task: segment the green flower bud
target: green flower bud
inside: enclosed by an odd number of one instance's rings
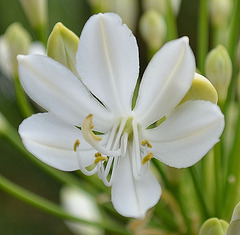
[[[74,73],[78,76],[75,65],[76,63],[76,56],[79,40],[79,38],[71,31],[67,28],[61,23],[57,23],[54,27],[48,39],[47,48],[47,55],[57,61],[61,63],[67,67]]]
[[[189,100],[204,100],[209,101],[213,103],[217,103],[218,99],[217,91],[216,90],[209,80],[207,79],[203,76],[197,73],[195,73],[194,79],[192,83],[192,85],[187,93],[182,100],[180,104]]]
[[[233,213],[230,224],[227,231],[227,235],[238,235],[240,230],[240,203],[238,203],[235,208],[233,212]]]
[[[155,10],[148,10],[141,16],[140,21],[140,32],[143,38],[147,44],[149,48],[150,49],[156,51],[162,46],[165,40],[167,30],[166,23],[163,16],[158,12]]]
[[[210,3],[210,15],[213,25],[222,27],[222,26],[227,24],[229,19],[229,17],[232,11],[232,0],[211,0]]]
[[[167,10],[167,3],[166,1],[168,0],[160,0],[162,1],[156,0],[143,0],[143,8],[146,12],[146,10],[154,9],[160,13],[160,14],[165,15],[165,14]]]
[[[29,21],[33,28],[36,28],[41,27],[47,23],[47,1],[45,0],[20,0],[20,4],[21,4],[24,11]]]
[[[219,102],[224,103],[226,99],[229,85],[231,80],[232,72],[232,63],[229,55],[228,52],[224,46],[220,45],[214,49],[210,51],[208,55],[207,54],[205,69],[206,67],[206,75],[218,92]]]
[[[228,223],[226,221],[217,219],[218,218],[212,218],[205,221],[205,222],[202,226],[200,230],[199,235],[225,235],[228,227]]]
[[[16,77],[18,73],[17,71],[18,69],[18,65],[16,57],[19,54],[28,54],[29,47],[31,42],[31,38],[28,32],[24,29],[20,23],[14,23],[9,26],[4,35],[5,43],[6,50],[8,54],[8,63],[10,64],[11,74],[14,77]]]

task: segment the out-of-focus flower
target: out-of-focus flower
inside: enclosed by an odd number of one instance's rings
[[[80,169],[85,175],[92,175],[96,173],[106,186],[112,186],[111,199],[114,207],[120,214],[130,217],[144,217],[148,209],[154,206],[160,198],[161,190],[158,182],[149,169],[150,160],[154,157],[171,167],[182,168],[191,166],[197,162],[218,142],[224,127],[224,118],[218,106],[208,101],[199,100],[191,101],[178,105],[190,88],[194,77],[195,69],[195,60],[188,42],[188,38],[184,37],[167,43],[151,60],[142,78],[135,107],[132,107],[132,98],[139,74],[139,60],[136,40],[132,33],[115,13],[93,15],[87,22],[80,37],[76,60],[76,65],[81,81],[71,71],[61,64],[48,57],[38,55],[18,56],[20,79],[23,87],[30,97],[49,112],[34,115],[23,121],[19,128],[19,132],[26,148],[38,158],[48,164],[59,169],[69,171]],[[149,125],[165,117],[163,122],[155,128],[149,129]]]
[[[240,230],[240,203],[238,203],[234,209],[230,223],[227,231],[226,235],[238,235]]]
[[[232,72],[232,63],[229,55],[228,52],[224,46],[220,45],[210,51],[208,55],[207,54],[205,69],[206,67],[206,77],[209,79],[216,89],[218,94],[219,100],[219,102],[224,103],[226,99],[229,85],[231,80]]]
[[[16,56],[19,54],[27,54],[28,52],[31,41],[31,38],[28,32],[24,29],[20,23],[12,23],[7,29],[4,35],[2,37],[1,35],[0,44],[0,63],[1,69],[6,76],[16,77],[17,73],[17,67],[18,69]]]
[[[168,0],[143,0],[143,9],[146,10],[153,9],[157,10],[160,14],[165,15],[167,11],[167,2]],[[181,0],[169,0],[170,2],[174,13],[177,15],[180,9],[181,4]]]
[[[123,23],[127,24],[130,29],[134,31],[136,28],[138,13],[139,9],[138,2],[137,0],[88,0],[91,5],[94,12],[94,13],[107,12],[112,12],[116,13],[122,18],[123,22]]]
[[[233,1],[231,0],[211,0],[210,3],[210,15],[212,23],[216,26],[221,27],[225,25],[229,22],[231,11],[232,13]]]
[[[61,23],[57,23],[49,37],[47,45],[47,55],[57,61],[61,63],[67,67],[74,73],[78,76],[76,69],[76,57],[77,47],[78,49],[79,38],[71,31],[67,28]]]
[[[45,54],[45,49],[42,43],[39,42],[35,42],[31,43],[31,37],[29,33],[24,29],[20,23],[13,23],[13,24],[9,26],[5,33],[5,34],[0,37],[0,69],[7,78],[14,78],[16,77],[18,73],[18,69],[17,60],[16,58],[18,54]]]
[[[98,207],[95,199],[93,196],[82,189],[65,186],[66,187],[63,187],[60,193],[61,201],[63,208],[70,214],[81,219],[83,219],[92,222],[96,222],[101,223],[102,221],[102,217]],[[97,235],[101,235],[105,234],[103,230],[100,228],[75,222],[66,222],[68,226],[76,235],[85,234]]]
[[[205,221],[205,222],[202,226],[200,230],[199,235],[225,235],[228,227],[228,223],[226,221],[217,219],[218,218],[212,218]]]
[[[152,9],[144,12],[140,19],[140,23],[139,28],[140,26],[140,32],[144,40],[147,44],[150,49],[156,52],[156,51],[160,49],[164,42],[166,37],[167,28],[166,23],[164,17],[157,11]]]
[[[47,24],[48,17],[47,16],[47,0],[19,0],[28,19],[33,28],[40,28]]]

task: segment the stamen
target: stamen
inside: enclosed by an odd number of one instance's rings
[[[94,127],[92,120],[93,118],[93,114],[89,114],[84,120],[82,124],[82,132],[84,136],[86,136],[90,133],[92,138],[97,141],[98,141],[102,140],[102,138],[96,135],[92,132],[92,130]],[[87,131],[87,132],[85,135],[84,133]]]
[[[108,158],[103,156],[102,156],[100,152],[98,152],[95,154],[95,158],[96,158],[94,162],[94,164],[98,164],[99,162],[103,161],[107,162],[108,160]]]
[[[150,160],[153,158],[153,154],[154,153],[150,152],[142,159],[142,164],[144,165],[145,164]]]
[[[80,142],[80,140],[78,138],[74,143],[73,148],[76,153],[78,146],[79,148]]]
[[[117,157],[121,155],[121,148],[115,149],[115,147],[113,148],[114,150],[109,149],[99,143],[102,138],[96,135],[92,132],[93,125],[92,121],[93,117],[93,114],[89,114],[84,120],[81,127],[82,129],[82,133],[85,140],[95,149],[99,152],[107,156],[116,157]],[[114,133],[113,133],[111,141],[112,141],[114,137]]]
[[[148,140],[146,139],[142,141],[141,144],[143,146],[147,146],[148,148],[152,148],[152,146]]]

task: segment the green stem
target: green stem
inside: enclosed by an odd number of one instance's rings
[[[200,1],[199,2],[200,6],[199,8],[199,12],[198,31],[198,46],[197,55],[198,67],[202,74],[203,73],[204,75],[205,59],[207,54],[208,48],[208,16],[207,11],[208,13],[207,5],[208,1],[206,0],[202,0]]]
[[[230,57],[232,61],[233,68],[235,68],[235,61],[236,57],[235,53],[238,41],[239,31],[240,13],[239,15],[240,9],[240,2],[239,0],[235,0],[234,2],[234,6],[232,15],[231,19],[232,19],[230,26],[229,40],[228,43],[228,50]],[[227,98],[226,105],[228,104],[230,100],[234,99],[236,93],[236,89],[237,77],[235,73],[235,69],[233,69],[233,74],[230,85],[228,90],[228,94]]]
[[[221,148],[221,144],[219,141],[214,147],[214,163],[215,181],[215,216],[218,217],[219,217],[221,209],[221,206],[218,205],[222,205],[222,184],[223,180],[222,169]]]
[[[176,20],[172,7],[170,0],[167,0],[167,9],[166,20],[168,33],[167,34],[167,41],[169,41],[177,38],[178,37],[178,33],[177,28]]]
[[[40,161],[25,149],[25,148],[22,144],[21,140],[17,132],[16,131],[6,119],[4,121],[4,128],[2,131],[2,135],[9,141],[20,151],[39,167],[52,176],[61,182],[66,184],[70,186],[80,187],[84,186],[79,179],[78,179],[71,174],[60,171],[45,164]],[[85,190],[91,193],[96,193],[96,191],[89,187],[84,187]]]
[[[0,186],[3,190],[7,192],[13,196],[27,203],[44,211],[52,214],[61,218],[65,220],[69,220],[89,225],[94,226],[105,229],[110,231],[119,233],[124,234],[130,234],[128,231],[123,228],[116,225],[112,225],[108,224],[103,221],[101,223],[93,222],[88,221],[80,218],[75,217],[70,214],[69,214],[60,207],[54,203],[35,194],[26,190],[10,181],[4,177],[0,175]]]
[[[194,166],[189,168],[188,169],[193,181],[193,185],[195,189],[197,196],[198,201],[199,203],[199,207],[201,211],[203,219],[204,220],[208,218],[209,218],[209,213],[206,204],[205,196],[204,195],[204,191],[201,186],[201,181],[196,170]]]
[[[228,220],[230,216],[235,205],[239,200],[238,195],[239,195],[238,190],[239,185],[240,181],[240,173],[239,169],[240,163],[240,150],[239,146],[240,140],[240,111],[239,111],[238,115],[238,119],[236,124],[234,141],[231,153],[228,160],[228,164],[227,175],[225,180],[225,184],[224,193],[226,199],[225,202],[225,215]],[[240,104],[238,106],[238,110],[240,110]]]
[[[16,97],[18,104],[19,107],[22,114],[25,118],[31,116],[33,114],[33,110],[28,101],[25,93],[21,85],[18,77],[14,78],[13,80],[15,91]]]

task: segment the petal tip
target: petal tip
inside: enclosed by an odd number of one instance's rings
[[[17,58],[18,62],[22,62],[25,58],[26,56],[20,54],[16,56],[18,57]]]

